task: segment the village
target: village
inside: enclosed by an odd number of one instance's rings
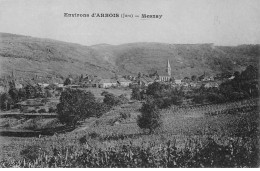
[[[169,60],[168,60],[166,65],[165,72],[156,71],[148,75],[140,73],[140,72],[136,75],[116,75],[111,78],[104,78],[94,75],[83,74],[75,77],[69,76],[63,81],[62,79],[58,79],[50,81],[36,74],[31,80],[27,80],[16,78],[13,71],[10,75],[0,79],[0,94],[8,91],[10,87],[9,83],[10,81],[14,82],[15,89],[20,89],[24,87],[29,84],[33,86],[39,85],[41,88],[56,87],[59,89],[72,88],[116,88],[125,87],[138,86],[145,87],[154,82],[162,82],[170,85],[174,87],[180,86],[188,88],[192,87],[193,88],[198,88],[202,87],[202,86],[206,88],[215,87],[217,88],[222,82],[227,80],[231,80],[235,78],[234,74],[230,73],[224,73],[216,75],[210,75],[205,73],[199,76],[193,75],[190,79],[189,77],[185,77],[181,79],[175,79],[172,77],[171,68]]]
[[[124,93],[130,101],[131,97],[131,90],[135,87],[142,89],[147,88],[151,83],[157,82],[169,85],[174,88],[181,88],[185,93],[197,89],[205,88],[207,89],[212,88],[217,89],[222,82],[233,79],[236,77],[230,73],[213,76],[205,74],[198,76],[186,77],[182,79],[174,79],[172,76],[170,61],[166,62],[165,68],[160,71],[156,71],[148,75],[139,72],[137,75],[116,75],[111,78],[103,78],[98,76],[86,74],[74,77],[70,76],[63,80],[61,79],[52,79],[51,81],[36,74],[31,80],[20,79],[16,77],[14,71],[8,76],[0,80],[0,94],[8,93],[13,101],[8,100],[9,98],[1,98],[1,109],[5,111],[9,111],[10,114],[17,113],[56,113],[56,106],[59,102],[59,98],[62,92],[67,89],[80,89],[95,92],[95,97],[102,99],[101,93],[106,90],[110,90],[111,93],[119,95]]]

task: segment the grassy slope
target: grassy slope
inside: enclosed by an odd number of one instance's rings
[[[200,75],[206,72],[212,74],[224,71],[243,70],[247,65],[252,64],[257,65],[259,57],[259,45],[245,45],[233,47],[224,47],[214,46],[210,44],[184,45],[157,43],[136,43],[117,45],[118,46],[103,44],[92,46],[84,46],[77,44],[67,43],[59,41],[2,33],[0,33],[0,63],[1,67],[0,74],[9,73],[12,69],[32,71],[34,72],[23,72],[17,71],[15,75],[23,77],[31,77],[35,72],[39,72],[39,75],[66,76],[69,74],[79,74],[84,73],[93,74],[105,77],[110,77],[116,72],[119,74],[136,74],[139,72],[147,73],[153,70],[164,70],[166,65],[167,59],[170,59],[172,70],[172,75],[177,78],[194,75]]]
[[[99,58],[97,52],[92,49],[88,47],[76,44],[68,43],[57,41],[45,39],[41,39],[24,36],[10,34],[0,33],[0,56],[1,72],[9,72],[13,69],[29,71],[35,71],[40,73],[39,75],[58,75],[66,76],[69,74],[78,74],[85,73],[102,75],[109,76],[112,74],[113,67],[105,61]],[[34,74],[36,72],[21,72],[17,71],[15,75],[22,76],[29,76]]]

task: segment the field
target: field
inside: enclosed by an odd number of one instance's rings
[[[164,158],[158,159],[158,155],[163,155],[163,149],[167,150],[168,142],[173,146],[169,150],[175,149],[183,154],[181,156],[187,155],[191,158],[197,155],[205,155],[195,151],[203,147],[213,149],[209,145],[211,140],[217,144],[218,149],[222,149],[231,148],[231,151],[235,149],[234,144],[239,147],[237,153],[233,153],[235,160],[238,156],[246,163],[236,166],[230,165],[230,167],[254,167],[256,164],[257,156],[250,158],[255,155],[258,151],[256,144],[258,143],[258,125],[259,121],[257,105],[259,99],[252,99],[233,103],[214,105],[209,105],[197,107],[181,108],[173,106],[172,107],[161,111],[163,118],[163,127],[154,134],[148,135],[138,128],[136,123],[136,119],[139,114],[138,110],[141,106],[141,102],[136,102],[115,107],[109,112],[100,118],[92,118],[88,119],[78,128],[71,132],[49,136],[25,138],[11,137],[1,137],[1,153],[2,160],[15,161],[16,164],[22,167],[48,167],[45,158],[51,158],[57,149],[61,156],[58,156],[60,162],[55,161],[57,167],[74,167],[73,162],[78,161],[79,158],[85,155],[86,150],[90,150],[91,157],[82,159],[82,163],[75,165],[79,167],[110,167],[109,162],[101,164],[103,159],[109,161],[106,157],[97,157],[94,153],[98,151],[103,155],[117,155],[128,155],[128,152],[132,154],[140,155],[137,149],[149,152],[149,155],[153,164],[146,164],[141,161],[137,164],[131,163],[129,158],[122,161],[128,160],[128,164],[120,167],[168,167],[170,166],[162,164],[155,162]],[[182,159],[177,162],[176,167],[195,167],[195,163],[189,163],[189,165]],[[209,166],[207,163],[197,167],[211,167],[222,166],[221,163],[213,163]],[[91,164],[86,161],[97,159],[100,163]],[[26,159],[27,163],[17,163],[17,161],[24,161],[21,159]],[[188,151],[194,155],[190,156],[183,151]],[[127,146],[127,152],[121,151]],[[119,167],[121,166],[116,164],[111,167]],[[29,161],[37,158],[37,161]],[[237,160],[232,163],[239,163]],[[66,158],[70,154],[70,159]],[[228,167],[228,163],[224,166]]]
[[[85,88],[84,90],[90,91],[94,94],[97,99],[103,99],[103,96],[100,94],[104,91],[106,91],[113,94],[117,96],[119,96],[123,94],[127,94],[125,95],[129,98],[127,99],[130,99],[131,91],[132,93],[131,89],[127,88],[123,88],[119,89],[120,88],[113,88],[115,89],[111,88],[107,89],[103,88]]]

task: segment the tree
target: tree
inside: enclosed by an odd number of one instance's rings
[[[255,67],[251,65],[250,65],[248,66],[247,66],[246,70],[242,72],[241,73],[241,78],[245,80],[253,80],[258,78],[258,71],[257,67]]]
[[[44,98],[45,97],[45,93],[43,88],[41,86],[37,85],[34,87],[35,91],[35,98]]]
[[[16,90],[18,89],[12,88],[8,91],[8,93],[11,97],[12,99],[15,103],[18,102],[19,98],[19,92]]]
[[[105,92],[105,90],[102,94],[106,97],[103,100],[104,104],[105,104],[111,107],[114,106],[121,105],[119,104],[124,104],[128,102],[128,98],[127,100],[126,95],[123,95],[123,94],[119,96],[118,97],[111,93]]]
[[[64,86],[69,85],[72,83],[70,78],[66,78],[66,80],[64,82]]]
[[[61,122],[71,126],[75,127],[77,123],[82,120],[87,119],[85,118],[96,116],[94,117],[99,117],[108,110],[108,107],[104,104],[96,101],[95,97],[94,97],[93,93],[80,90],[68,89],[70,90],[63,91],[60,98],[60,102],[57,106],[57,109],[58,117]]]
[[[26,96],[27,99],[32,98],[34,98],[36,94],[36,90],[35,87],[31,86],[33,85],[28,84],[25,88]]]
[[[79,79],[80,84],[83,80],[84,78],[82,73]]]
[[[147,87],[146,93],[147,95],[152,96],[155,98],[159,98],[164,97],[167,95],[169,90],[170,90],[170,86],[162,83],[156,82],[155,82],[151,84]]]
[[[0,100],[0,106],[2,110],[10,110],[12,104],[14,104],[14,103],[11,97],[8,93],[3,93],[2,95],[1,93]]]
[[[110,106],[110,107],[115,106],[120,104],[120,102],[119,98],[117,98],[114,94],[110,93],[108,93],[104,95],[105,97],[103,100],[104,103]]]
[[[141,100],[141,92],[139,88],[138,87],[134,87],[132,90],[131,99],[140,100]]]
[[[52,97],[52,92],[51,94],[50,90],[46,89],[45,92],[45,96],[48,98]]]
[[[191,78],[192,81],[196,81],[197,80],[197,76],[196,75],[192,75]]]
[[[21,90],[20,88],[18,92],[19,100],[23,100],[26,99],[26,90],[23,88],[21,88]]]
[[[162,124],[161,120],[161,116],[159,112],[159,110],[155,102],[152,98],[148,98],[146,102],[146,104],[145,102],[140,110],[141,111],[141,115],[138,116],[137,121],[138,126],[142,129],[147,129],[149,130],[149,134],[153,133],[156,129],[157,128],[159,128]]]
[[[140,79],[141,77],[141,72],[138,72],[138,74],[137,78]]]

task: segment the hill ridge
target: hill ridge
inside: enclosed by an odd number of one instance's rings
[[[169,58],[172,69],[172,75],[176,78],[182,78],[186,76],[196,75],[200,75],[206,72],[213,75],[222,72],[229,72],[240,71],[250,64],[258,66],[259,60],[260,45],[217,46],[212,43],[192,44],[175,44],[152,42],[145,42],[127,43],[119,45],[101,44],[89,46],[43,38],[35,38],[30,36],[26,36],[8,33],[0,33],[0,65],[1,63],[0,77],[4,75],[9,75],[13,69],[21,70],[29,67],[33,71],[42,71],[43,75],[49,74],[53,76],[64,77],[71,75],[90,74],[105,77],[111,77],[117,74],[123,75],[127,74],[148,73],[153,70],[164,70]],[[17,72],[17,77],[28,78],[32,77],[32,74]]]

